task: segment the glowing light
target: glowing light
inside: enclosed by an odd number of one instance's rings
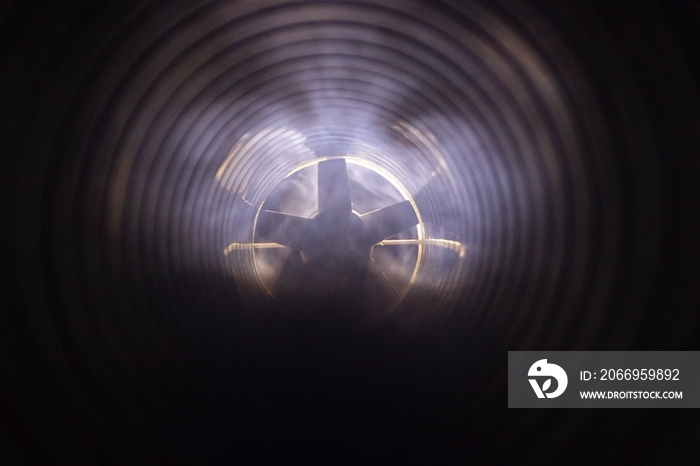
[[[385,246],[408,245],[414,245],[418,244],[425,245],[432,245],[437,246],[454,251],[462,258],[466,257],[467,245],[464,244],[457,241],[443,239],[425,238],[421,240],[417,239],[388,239],[376,244],[375,246]]]
[[[225,256],[231,253],[236,250],[247,250],[252,248],[259,249],[272,249],[287,248],[287,246],[272,242],[246,243],[238,243],[234,242],[227,246],[223,252]]]

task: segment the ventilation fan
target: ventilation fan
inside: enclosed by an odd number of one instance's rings
[[[294,141],[298,150],[296,155],[285,152],[289,168],[277,176],[268,174],[265,183],[257,183],[253,201],[246,201],[249,213],[236,224],[250,224],[244,230],[248,240],[229,244],[224,253],[230,257],[234,251],[233,270],[236,279],[272,298],[306,305],[375,313],[394,309],[406,296],[417,278],[428,245],[453,250],[463,257],[465,248],[460,242],[428,238],[426,227],[414,197],[401,181],[375,159],[361,155],[316,156],[322,150],[311,150],[304,136],[290,130],[264,131],[236,145],[217,175],[220,184],[242,196],[241,190],[233,189],[232,177],[242,178],[240,167],[264,164],[259,160],[272,153],[270,146],[281,147],[280,139],[286,139],[287,149]],[[255,175],[242,184],[250,188],[251,182]]]

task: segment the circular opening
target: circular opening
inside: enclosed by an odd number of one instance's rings
[[[299,165],[271,190],[266,199],[262,202],[254,221],[253,241],[249,245],[253,252],[253,264],[260,287],[268,294],[279,298],[294,295],[316,296],[334,294],[339,298],[351,291],[363,295],[363,306],[371,308],[376,312],[394,307],[406,296],[419,271],[425,234],[417,206],[405,187],[394,177],[376,164],[357,157],[320,157]],[[324,198],[344,189],[349,200],[348,209],[339,214],[332,210],[318,213]],[[323,177],[318,166],[332,161],[340,166],[342,180],[330,180],[330,192],[322,193]],[[385,231],[371,239],[371,218],[386,214],[379,224]],[[388,212],[392,205],[402,208],[398,213]],[[270,241],[270,237],[280,237],[283,244]],[[270,224],[260,228],[261,216]],[[350,276],[361,282],[353,285]],[[266,219],[272,213],[276,216],[272,219]],[[370,219],[370,225],[364,219]]]

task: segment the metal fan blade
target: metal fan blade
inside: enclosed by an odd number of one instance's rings
[[[351,209],[351,204],[346,163],[344,159],[332,159],[318,163],[318,209],[320,214],[321,213],[331,210],[350,213]]]
[[[299,285],[304,282],[303,272],[305,265],[299,250],[291,250],[277,278],[274,288],[274,294],[278,296],[292,293],[299,288]]]
[[[375,244],[399,233],[419,223],[418,219],[412,205],[409,201],[404,201],[393,205],[373,211],[361,216],[366,225],[367,231],[367,235],[366,239],[369,244]]]
[[[368,265],[366,285],[365,292],[363,293],[364,305],[369,309],[388,309],[400,296],[396,289],[377,263],[372,258]]]
[[[302,249],[304,236],[303,233],[311,219],[272,211],[262,210],[259,215],[257,225],[258,232],[262,238],[296,249]]]
[[[395,287],[383,271],[377,262],[372,257],[368,264],[368,273],[373,279],[376,290],[393,299],[398,298],[399,294]]]

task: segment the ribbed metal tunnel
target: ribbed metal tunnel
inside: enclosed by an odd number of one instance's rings
[[[348,2],[299,2],[262,0],[159,3],[113,2],[64,8],[48,4],[7,6],[3,26],[2,131],[5,225],[3,264],[6,274],[2,380],[7,426],[18,440],[10,450],[20,457],[29,449],[39,459],[87,454],[87,460],[123,461],[146,452],[168,462],[317,454],[325,457],[514,459],[522,452],[560,460],[587,442],[600,442],[617,426],[626,426],[609,455],[623,459],[649,426],[671,422],[692,433],[690,416],[623,414],[616,423],[596,413],[510,413],[505,410],[506,350],[697,349],[698,271],[698,104],[696,64],[688,53],[698,9],[647,2],[637,10],[571,2],[427,2],[407,0]],[[381,271],[402,286],[396,305],[338,315],[339,302],[277,299],[268,292],[279,270],[262,279],[255,248],[256,218],[270,195],[299,206],[318,195],[301,170],[331,156],[347,159],[355,204],[369,210],[387,205],[380,199],[411,200],[421,221],[407,237],[421,252]],[[661,451],[649,446],[635,454],[655,459]],[[536,438],[555,435],[559,441],[540,445]]]

